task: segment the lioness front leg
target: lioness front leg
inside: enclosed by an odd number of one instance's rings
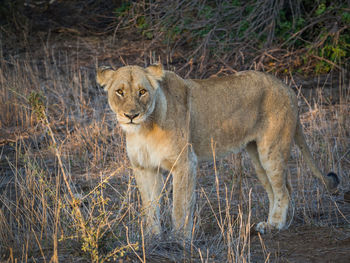
[[[161,174],[159,174],[157,169],[145,168],[133,168],[138,188],[141,194],[143,212],[145,216],[146,222],[146,234],[151,234],[155,235],[160,234],[161,230],[160,219],[160,213],[159,206],[161,194],[162,186],[163,186]]]
[[[172,214],[173,222],[175,233],[180,235],[187,239],[191,237],[192,228],[193,224],[193,213],[195,201],[196,172],[197,166],[197,159],[194,153],[190,152],[187,160],[182,162],[175,166],[173,173],[173,209]]]

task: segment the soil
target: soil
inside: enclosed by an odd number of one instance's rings
[[[251,244],[252,262],[263,262],[268,254],[271,261],[286,262],[350,262],[350,226],[347,229],[343,228],[308,226],[303,226],[295,227],[291,226],[288,230],[273,234],[269,234],[262,236],[262,238],[266,249],[262,248],[258,234],[251,239]],[[261,252],[265,250],[265,254]]]

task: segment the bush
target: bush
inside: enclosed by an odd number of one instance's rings
[[[325,73],[337,67],[344,67],[349,61],[350,48],[349,29],[350,14],[345,1],[285,1],[259,0],[241,1],[237,0],[209,1],[194,0],[190,1],[178,1],[150,1],[142,2],[136,1],[123,5],[116,10],[117,20],[125,25],[132,25],[145,39],[152,39],[157,38],[174,48],[180,46],[188,52],[184,55],[197,61],[204,57],[219,57],[238,67],[246,67],[256,60],[258,55],[273,50],[277,50],[284,55],[291,51],[301,51],[297,55],[306,58],[307,62],[295,67],[308,67],[310,71],[316,69],[316,73]],[[272,60],[266,59],[262,61],[268,64]],[[292,67],[287,70],[296,70]]]

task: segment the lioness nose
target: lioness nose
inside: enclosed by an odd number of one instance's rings
[[[139,113],[135,114],[128,114],[124,113],[125,116],[131,120],[132,120],[138,116],[139,116]]]

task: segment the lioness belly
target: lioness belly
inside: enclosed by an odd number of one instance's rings
[[[236,153],[243,149],[247,143],[256,139],[257,130],[259,127],[259,122],[258,113],[251,114],[250,118],[247,120],[242,120],[243,113],[238,110],[235,112],[230,109],[225,109],[229,112],[222,115],[208,123],[202,116],[198,116],[197,119],[192,122],[193,126],[191,130],[191,137],[194,148],[197,155],[200,160],[205,160],[212,159],[214,152],[216,156],[221,157],[229,153]]]

